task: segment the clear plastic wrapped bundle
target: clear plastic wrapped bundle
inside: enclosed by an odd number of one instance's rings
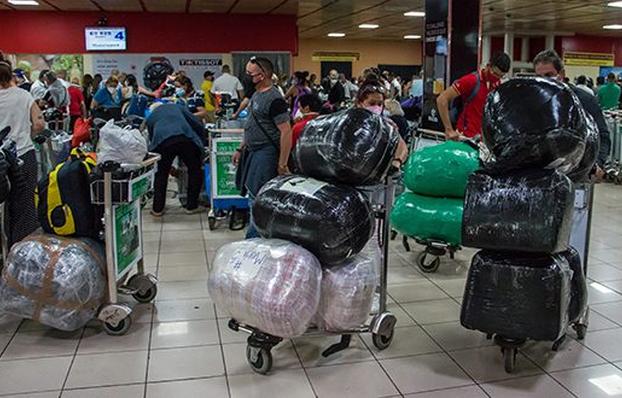
[[[567,176],[553,170],[542,170],[538,171],[526,171],[505,176],[490,175],[482,171],[470,175],[464,205],[464,214],[462,224],[462,242],[465,246],[485,249],[548,253],[563,251],[567,249],[572,223],[574,192],[572,183]]]
[[[569,306],[571,294],[571,281],[573,273],[569,266],[568,261],[562,254],[548,255],[533,255],[518,253],[480,251],[473,258],[467,278],[461,313],[461,324],[468,329],[498,334],[508,338],[521,339],[525,338],[541,341],[555,341],[565,332],[569,323]]]
[[[427,196],[464,198],[468,176],[480,168],[479,151],[467,143],[461,142],[448,141],[441,144],[423,148],[411,154],[405,166],[404,173],[404,183],[414,193]]]
[[[318,328],[323,331],[336,332],[350,330],[361,326],[370,314],[375,290],[378,280],[378,272],[383,258],[377,241],[372,238],[361,252],[341,265],[325,269],[322,280],[320,306],[316,320]]]
[[[390,218],[392,227],[404,235],[426,240],[438,240],[456,245],[461,244],[461,235],[463,212],[463,199],[431,197],[418,195],[411,192],[406,192],[398,197],[392,209]]]
[[[569,173],[567,175],[574,182],[586,181],[597,160],[600,149],[600,138],[597,126],[591,115],[586,112],[586,119],[587,129],[585,150],[582,158],[578,165]]]
[[[487,99],[484,115],[482,139],[493,156],[484,166],[496,172],[527,168],[548,168],[557,169],[564,173],[568,173],[577,166],[581,160],[585,149],[585,140],[588,130],[585,112],[579,100],[570,87],[560,82],[543,78],[514,78],[499,86]]]
[[[0,282],[0,313],[7,313],[21,317],[35,320],[43,324],[60,330],[71,331],[81,328],[90,320],[96,317],[98,309],[105,299],[106,287],[104,252],[101,244],[89,239],[74,239],[49,235],[34,234],[13,246],[9,254],[6,266],[3,270]]]
[[[209,275],[208,284],[210,295],[219,309],[226,312],[237,321],[254,327],[266,333],[283,338],[295,337],[304,333],[318,309],[322,274],[321,265],[314,255],[298,245],[282,240],[253,239],[228,244],[220,248],[217,253]]]
[[[304,175],[326,181],[354,186],[373,185],[381,183],[386,176],[397,149],[400,136],[397,130],[384,118],[365,109],[359,108],[352,108],[345,111],[317,118],[307,124],[295,147],[295,158],[298,171]]]
[[[337,265],[360,252],[372,236],[374,220],[369,201],[357,190],[348,186],[338,186],[305,177],[291,175],[277,177],[265,184],[255,199],[253,207],[253,220],[258,231],[262,237],[288,240],[304,247],[313,253],[324,266]]]
[[[586,279],[582,265],[581,257],[578,251],[572,247],[569,247],[567,251],[563,252],[562,255],[566,258],[573,273],[571,284],[571,298],[569,308],[569,318],[571,323],[575,322],[581,318],[585,313],[587,309],[588,299],[588,292]]]

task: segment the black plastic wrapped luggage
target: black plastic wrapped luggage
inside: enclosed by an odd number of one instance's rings
[[[467,279],[461,311],[461,322],[464,327],[513,339],[531,339],[541,341],[555,341],[564,334],[569,323],[569,308],[571,285],[571,272],[568,262],[562,254],[537,256],[518,253],[511,253],[480,251],[473,258]]]
[[[482,139],[493,156],[485,163],[485,167],[496,172],[527,168],[554,168],[566,173],[576,167],[583,155],[587,130],[585,113],[578,99],[570,87],[560,82],[542,78],[514,78],[499,86],[488,98],[485,107]]]
[[[399,142],[399,133],[386,119],[362,108],[353,108],[345,111],[311,120],[306,126],[296,145],[295,152],[296,165],[300,174],[335,183],[341,183],[354,186],[373,185],[381,183],[389,170]]]
[[[476,172],[469,177],[464,205],[462,229],[462,242],[464,246],[495,250],[519,251],[537,253],[553,253],[566,250],[571,230],[574,193],[572,182],[564,175],[559,172],[551,170],[535,171],[531,170],[506,176],[493,176],[481,171]]]
[[[568,261],[570,268],[573,272],[571,283],[571,298],[569,308],[569,318],[571,323],[575,322],[582,317],[587,308],[587,283],[583,268],[580,254],[573,247],[569,247],[567,251],[563,252],[562,254]]]
[[[585,150],[582,158],[578,165],[569,173],[567,175],[574,182],[586,181],[591,171],[593,168],[598,156],[600,148],[600,138],[598,129],[591,115],[586,113],[587,129],[588,127],[585,143]]]
[[[145,86],[151,90],[156,90],[166,81],[167,77],[173,73],[174,69],[169,60],[165,58],[161,58],[163,59],[157,61],[148,63],[143,70],[143,78]]]
[[[278,177],[270,181],[261,189],[254,202],[252,211],[254,224],[262,237],[288,240],[304,247],[315,255],[323,266],[337,265],[360,252],[372,236],[374,219],[368,200],[356,189],[346,186],[337,186],[310,178],[290,175]]]

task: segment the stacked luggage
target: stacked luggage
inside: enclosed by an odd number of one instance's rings
[[[408,190],[398,197],[391,214],[392,228],[408,237],[413,237],[420,243],[424,244],[426,248],[419,257],[417,263],[423,272],[435,272],[440,264],[439,256],[444,254],[444,246],[449,248],[451,255],[461,244],[461,230],[464,194],[468,177],[480,167],[478,150],[470,143],[449,141],[438,145],[425,147],[411,154],[404,171],[404,183]],[[431,262],[426,260],[427,254],[434,258]]]
[[[346,333],[362,328],[370,314],[382,258],[377,241],[372,238],[376,222],[370,201],[357,187],[382,184],[387,175],[399,143],[399,134],[383,118],[363,109],[352,109],[314,120],[307,125],[296,146],[295,162],[302,175],[279,176],[267,183],[255,198],[252,211],[254,224],[262,238],[228,244],[219,249],[208,282],[210,293],[217,307],[228,312],[232,319],[230,327],[252,332],[246,357],[254,371],[261,373],[269,372],[271,364],[270,349],[284,338],[299,336],[312,326],[323,332]],[[385,327],[374,328],[378,348],[386,348],[391,342],[395,317],[389,316]]]
[[[504,352],[506,372],[513,371],[517,349],[527,339],[555,342],[553,347],[556,351],[564,338],[568,326],[578,320],[586,310],[586,283],[580,256],[569,244],[574,202],[574,186],[568,175],[577,175],[590,170],[594,161],[592,150],[586,151],[586,143],[594,134],[595,128],[570,88],[560,83],[538,78],[509,80],[489,96],[486,104],[483,132],[484,143],[490,152],[483,169],[469,176],[464,203],[462,241],[465,246],[483,249],[474,256],[467,279],[462,306],[461,323],[466,328],[481,331],[493,336]]]

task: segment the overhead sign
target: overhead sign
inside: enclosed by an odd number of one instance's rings
[[[126,31],[125,27],[87,27],[85,31],[86,51],[114,51],[127,50]]]
[[[572,66],[614,66],[615,59],[613,54],[605,53],[594,53],[580,52],[564,51],[564,64]]]
[[[319,51],[312,54],[312,61],[317,62],[349,62],[358,61],[360,58],[360,53],[356,52],[337,52]]]

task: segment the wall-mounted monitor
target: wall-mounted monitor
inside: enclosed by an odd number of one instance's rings
[[[85,31],[86,51],[118,51],[127,49],[127,44],[126,27],[87,27]]]

